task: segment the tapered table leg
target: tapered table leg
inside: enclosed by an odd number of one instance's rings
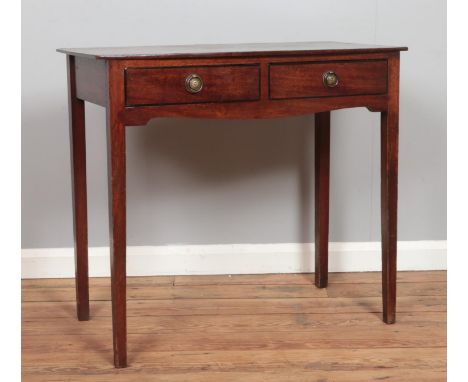
[[[109,205],[110,237],[111,263],[111,280],[113,335],[114,363],[117,368],[127,367],[127,336],[126,313],[126,170],[125,147],[125,126],[116,119],[113,112],[108,110],[107,134],[108,148]]]
[[[329,174],[330,152],[330,112],[324,112],[315,114],[315,285],[320,288],[326,287],[328,282],[328,247],[329,225]]]
[[[387,110],[381,113],[381,218],[382,240],[382,285],[383,307],[383,321],[389,324],[394,323],[396,318],[396,290],[397,268],[397,219],[398,153],[399,125],[399,54],[396,54],[388,59],[388,68],[389,72],[388,81],[388,95],[389,100]]]
[[[75,279],[77,312],[77,316],[80,321],[89,320],[89,293],[88,270],[87,205],[86,166],[85,121],[85,114],[84,101],[76,98],[75,58],[72,56],[67,56],[69,115],[70,147],[72,192],[73,216],[74,245],[75,255]]]
[[[383,305],[383,321],[390,324],[395,322],[396,301],[397,251],[397,187],[398,165],[398,114],[395,110],[381,113],[381,209],[382,231],[382,283]]]

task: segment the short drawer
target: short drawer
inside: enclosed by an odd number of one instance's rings
[[[270,99],[278,99],[343,96],[354,95],[368,95],[385,94],[387,90],[387,60],[374,60],[372,61],[342,61],[271,64],[269,69],[270,83]]]
[[[224,65],[222,66],[196,66],[174,67],[136,68],[127,68],[125,74],[126,106],[182,104],[220,102],[249,101],[259,99],[260,91],[260,65]]]

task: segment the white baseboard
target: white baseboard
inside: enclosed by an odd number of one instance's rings
[[[127,247],[127,274],[131,276],[176,275],[229,274],[297,273],[314,271],[314,244],[280,243],[282,244],[250,244],[139,246]],[[73,248],[22,249],[22,278],[62,278],[74,276],[74,253]],[[348,242],[344,243],[329,243],[329,272],[376,271],[381,269],[381,253],[380,242]],[[445,270],[447,261],[447,241],[404,241],[398,243],[398,270]],[[108,247],[90,247],[89,252],[89,272],[91,277],[109,276],[110,264]]]

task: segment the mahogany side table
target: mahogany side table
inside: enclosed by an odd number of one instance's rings
[[[159,46],[149,47],[64,49],[57,50],[67,55],[75,249],[77,314],[79,320],[89,320],[89,310],[85,120],[84,100],[106,107],[107,116],[107,136],[113,337],[114,363],[116,367],[127,367],[126,287],[126,169],[125,126],[145,125],[150,119],[160,117],[184,117],[230,119],[270,118],[315,113],[315,285],[320,288],[327,287],[328,269],[330,123],[330,112],[339,108],[364,107],[373,112],[381,112],[381,212],[383,321],[389,324],[395,322],[396,290],[398,137],[399,105],[399,55],[408,48],[327,42],[301,42],[228,45]]]

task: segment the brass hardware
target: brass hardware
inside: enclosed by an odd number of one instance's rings
[[[186,90],[191,93],[197,93],[201,91],[203,87],[203,81],[201,77],[196,74],[192,74],[186,77],[185,84]]]
[[[328,71],[323,74],[323,82],[324,86],[332,88],[337,86],[339,83],[339,79],[336,73],[332,71]]]

